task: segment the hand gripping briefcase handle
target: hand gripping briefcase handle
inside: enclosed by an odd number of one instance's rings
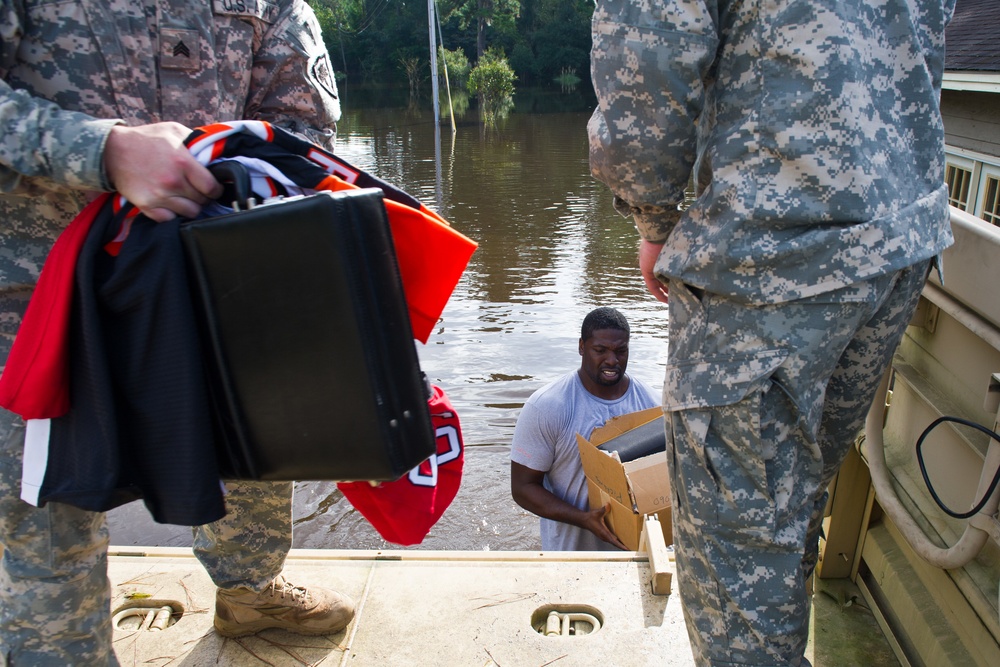
[[[210,365],[210,385],[220,444],[218,453],[223,477],[235,479],[282,480],[393,480],[435,453],[435,441],[428,410],[426,385],[421,374],[380,189],[359,189],[290,198],[219,216],[184,222],[181,232]],[[249,190],[239,183],[246,169],[223,162],[221,178],[237,202],[250,200]]]

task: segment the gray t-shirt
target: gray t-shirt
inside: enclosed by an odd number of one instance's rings
[[[594,429],[603,425],[609,418],[661,405],[661,399],[652,388],[629,375],[630,385],[623,397],[609,401],[594,396],[584,386],[576,370],[535,391],[525,404],[518,418],[511,444],[511,461],[545,473],[543,484],[552,493],[580,509],[588,508],[588,489],[577,446],[576,433],[588,438]],[[604,542],[588,530],[564,523],[541,518],[541,541],[543,550],[616,550],[614,546]]]

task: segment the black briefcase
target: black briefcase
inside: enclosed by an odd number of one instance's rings
[[[210,385],[218,427],[220,467],[224,478],[260,480],[395,480],[435,452],[435,441],[427,406],[427,384],[420,371],[381,190],[365,189],[290,198],[221,216],[186,222],[180,227],[211,367]]]

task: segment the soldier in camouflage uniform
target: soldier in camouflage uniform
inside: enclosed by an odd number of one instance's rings
[[[329,61],[313,11],[301,0],[279,0],[188,2],[184,0],[73,0],[63,2],[0,0],[0,275],[0,356],[5,360],[43,262],[56,236],[97,192],[116,189],[153,219],[163,221],[177,215],[192,216],[222,188],[182,147],[190,128],[219,120],[265,119],[330,148],[341,109]],[[0,663],[16,665],[117,665],[111,646],[110,599],[106,557],[108,534],[104,515],[53,502],[40,509],[19,500],[23,425],[17,416],[0,410]],[[232,637],[275,626],[309,634],[336,632],[353,616],[353,602],[331,591],[294,586],[279,575],[291,542],[291,483],[230,484],[225,519],[195,531],[195,552],[218,586],[216,628]],[[260,605],[271,605],[267,617],[255,611]]]
[[[593,22],[592,74],[599,104],[589,124],[592,174],[612,188],[618,212],[632,217],[641,236],[639,262],[646,285],[659,300],[669,303],[669,357],[663,395],[667,422],[679,588],[697,665],[804,664],[810,610],[806,582],[814,567],[826,488],[860,429],[877,384],[913,312],[931,262],[951,242],[939,100],[945,31],[955,0],[777,0],[768,4],[735,0],[598,0]],[[682,212],[685,189],[693,180],[698,199]]]

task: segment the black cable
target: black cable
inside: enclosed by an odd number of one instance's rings
[[[982,498],[972,510],[962,513],[955,512],[946,506],[934,490],[927,473],[921,449],[924,440],[931,430],[941,423],[952,422],[975,428],[1000,443],[1000,435],[993,431],[975,422],[956,417],[943,416],[931,423],[922,433],[916,443],[916,455],[921,474],[931,496],[936,503],[945,513],[954,518],[963,519],[969,518],[980,512],[1000,482],[1000,466],[994,474],[993,480]]]

